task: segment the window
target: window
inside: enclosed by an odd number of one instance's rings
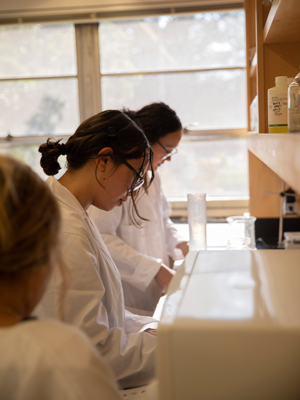
[[[248,196],[247,150],[245,137],[246,119],[245,25],[244,11],[205,12],[180,16],[172,15],[122,20],[102,20],[99,24],[92,23],[78,24],[26,25],[22,26],[0,27],[0,151],[5,151],[25,160],[40,173],[38,147],[49,135],[66,138],[74,132],[81,120],[101,109],[126,107],[135,110],[154,101],[164,101],[176,110],[185,128],[185,135],[179,147],[179,152],[171,163],[167,162],[160,168],[164,190],[167,196],[177,198],[189,192],[206,192],[208,197],[229,198],[244,198]]]
[[[175,156],[173,162],[164,164],[160,169],[164,190],[168,197],[181,197],[183,193],[199,191],[207,193],[211,197],[242,197],[248,195],[248,174],[246,141],[244,137],[246,125],[245,17],[243,11],[230,11],[228,12],[211,12],[182,16],[167,16],[121,21],[105,21],[100,23],[99,36],[100,43],[102,103],[104,109],[126,107],[134,110],[154,101],[164,101],[176,110],[184,125],[187,133],[179,147],[179,154]]]
[[[2,142],[2,150],[26,161],[40,173],[39,161],[38,144],[50,135],[68,135],[76,129],[79,123],[76,57],[75,44],[75,32],[73,24],[62,24],[58,25],[40,25],[5,27],[0,27],[0,137],[8,139],[12,137],[11,141]],[[36,136],[41,136],[40,141]]]

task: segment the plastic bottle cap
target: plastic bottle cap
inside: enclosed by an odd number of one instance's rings
[[[288,86],[293,82],[294,78],[290,77],[288,78],[287,79],[287,86]]]
[[[275,77],[275,85],[278,86],[287,86],[287,76],[278,76],[280,77]]]

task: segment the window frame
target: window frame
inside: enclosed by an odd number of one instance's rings
[[[219,196],[218,198],[207,198],[207,214],[208,218],[223,218],[232,215],[243,215],[244,212],[248,212],[249,206],[249,196],[239,196],[236,198]],[[195,129],[190,126],[183,126],[183,139],[202,141],[200,140],[215,140],[227,138],[245,138],[246,136],[247,128],[221,129]],[[223,67],[219,67],[198,69],[164,70],[147,71],[139,70],[132,72],[115,72],[111,73],[107,72],[102,73],[100,68],[100,79],[107,77],[129,76],[146,75],[150,75],[187,73],[191,73],[211,71],[234,70],[246,70],[246,62],[245,66]],[[185,197],[175,198],[170,197],[168,200],[172,208],[172,213],[171,218],[187,220],[187,200]],[[141,16],[130,18],[131,20],[144,18]],[[221,11],[211,9],[209,10],[205,10],[206,12]],[[180,16],[180,14],[176,14],[176,16]],[[124,20],[129,18],[123,18]]]
[[[64,79],[68,78],[72,79],[77,78],[78,88],[78,93],[79,115],[80,122],[102,110],[101,87],[101,81],[102,77],[111,76],[142,75],[151,74],[191,73],[222,70],[232,70],[241,69],[246,70],[246,66],[211,68],[170,71],[166,70],[148,71],[138,71],[126,73],[101,73],[100,63],[101,55],[101,50],[99,44],[99,22],[108,19],[116,19],[120,20],[131,19],[139,19],[150,16],[147,12],[141,12],[136,15],[133,12],[122,16],[113,16],[113,13],[108,16],[83,23],[79,23],[75,21],[55,21],[63,23],[68,22],[74,23],[75,32],[77,67],[77,75],[66,75],[41,77],[11,78],[0,79],[0,82],[5,81],[37,79]],[[248,211],[249,196],[236,199],[229,198],[207,199],[207,207],[208,217],[214,217],[219,218]],[[184,129],[184,136],[192,140],[215,140],[226,137],[246,137],[246,128],[236,129],[200,130],[187,126]],[[49,135],[33,136],[24,136],[20,137],[8,135],[5,137],[0,137],[0,148],[24,145],[38,145],[46,141]],[[172,12],[152,13],[151,16],[167,15],[169,14],[177,16],[196,13],[198,12],[244,10],[240,3],[234,7],[208,7],[204,10],[203,7],[194,8],[184,13],[180,12]],[[173,210],[172,216],[187,218],[187,200],[179,199],[169,199]],[[67,140],[72,133],[69,135],[62,135],[56,134],[50,136],[59,139]],[[42,23],[47,24],[49,21],[44,22],[38,19],[29,24]],[[23,23],[23,20],[18,22]]]

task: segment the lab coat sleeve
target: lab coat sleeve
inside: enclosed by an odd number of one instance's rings
[[[140,325],[142,321],[141,329],[140,327],[139,332],[141,332],[149,328],[153,329],[157,329],[158,327],[158,321],[152,320],[156,322],[149,322],[149,318],[146,316],[142,317],[144,316],[134,314],[127,310],[125,310],[125,318],[126,332],[131,333],[129,332],[133,333],[137,331],[136,330],[137,321]]]
[[[62,247],[69,250],[64,255],[64,260],[67,265],[72,267],[72,280],[65,299],[64,314],[65,321],[82,329],[91,339],[112,369],[121,387],[139,386],[150,382],[154,375],[154,351],[156,343],[155,337],[145,332],[138,333],[142,326],[149,322],[155,321],[151,318],[134,316],[133,318],[120,306],[123,302],[123,292],[120,284],[109,287],[111,281],[121,280],[115,269],[99,265],[95,251],[87,238],[65,232],[62,236]],[[59,282],[56,282],[55,287],[59,287]],[[105,288],[102,280],[106,281]],[[103,257],[108,257],[105,252]]]
[[[165,230],[165,238],[169,255],[175,260],[177,256],[174,250],[177,244],[181,243],[186,241],[182,238],[182,237],[178,232],[174,224],[171,220],[170,218],[171,212],[171,207],[161,189],[161,199],[163,214],[163,218]]]
[[[162,259],[149,256],[142,254],[129,245],[118,236],[117,235],[117,230],[122,218],[122,211],[121,207],[115,208],[109,212],[97,209],[95,207],[91,206],[88,211],[99,231],[113,259],[119,270],[122,280],[129,283],[140,290],[144,290],[147,288],[158,272],[162,263]]]

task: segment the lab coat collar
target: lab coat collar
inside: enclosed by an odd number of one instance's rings
[[[107,253],[110,259],[111,257],[107,250],[100,233],[96,227],[95,227],[93,222],[89,215],[83,208],[77,199],[69,190],[59,183],[57,179],[53,177],[49,177],[46,181],[50,188],[52,192],[55,196],[59,202],[65,205],[67,209],[71,209],[74,212],[81,218],[86,221],[93,236],[96,241],[101,243],[106,250]]]
[[[57,179],[52,176],[46,180],[46,182],[50,188],[53,193],[58,200],[60,202],[66,205],[70,208],[77,212],[79,212],[82,218],[84,219],[88,219],[86,212],[81,205],[77,199],[69,190],[59,183]]]

